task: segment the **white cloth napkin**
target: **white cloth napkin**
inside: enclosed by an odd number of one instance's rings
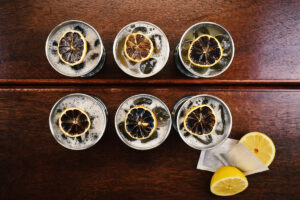
[[[197,169],[209,171],[214,172],[218,169],[223,166],[234,166],[240,169],[246,176],[252,174],[262,172],[270,169],[262,163],[247,147],[240,143],[236,140],[228,138],[224,143],[210,150],[201,151],[199,160],[197,165]]]

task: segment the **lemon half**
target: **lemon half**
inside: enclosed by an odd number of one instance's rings
[[[213,194],[220,196],[231,196],[239,193],[243,191],[248,187],[248,183],[247,179],[243,173],[241,171],[234,167],[230,166],[225,166],[220,168],[214,173],[214,174],[211,180],[210,189]]]
[[[252,152],[258,157],[261,162],[267,166],[269,166],[272,162],[274,160],[276,151],[275,146],[272,140],[266,135],[262,133],[258,132],[250,132],[242,137],[239,141],[243,144]]]

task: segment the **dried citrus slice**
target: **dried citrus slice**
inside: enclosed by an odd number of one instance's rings
[[[272,162],[274,159],[276,150],[273,141],[266,135],[262,133],[258,132],[250,132],[242,137],[240,140],[241,143],[245,145],[248,149],[256,155],[261,162],[267,166],[269,166]]]
[[[146,35],[138,32],[139,33],[132,33],[127,36],[125,41],[124,48],[125,56],[130,60],[134,62],[142,62],[148,60],[151,56],[153,52],[154,46],[153,48],[153,44],[150,38]]]
[[[248,181],[244,174],[241,171],[234,167],[230,166],[226,166],[219,168],[214,174],[211,180],[210,189],[213,194],[220,196],[231,196],[239,193],[245,190],[248,186]]]
[[[144,106],[136,106],[132,108],[128,111],[128,112],[125,119],[125,130],[127,134],[131,137],[135,139],[146,139],[150,137],[155,131],[157,126],[157,120],[155,114],[148,108]]]
[[[223,55],[223,50],[220,43],[216,38],[212,36],[207,34],[203,34],[196,38],[191,44],[188,51],[188,58],[191,63],[195,66],[204,67],[211,67],[218,63],[221,59]]]
[[[217,118],[213,108],[208,105],[205,104],[201,105],[195,106],[189,109],[185,116],[184,121],[184,127],[186,131],[193,135],[198,136],[206,136],[211,134],[214,130],[216,126],[217,122]]]
[[[85,37],[78,31],[77,31],[71,30],[73,31],[68,31],[63,35],[59,41],[58,48],[58,54],[61,60],[65,63],[71,66],[73,66],[82,63],[85,57],[86,57],[87,49],[87,43]]]
[[[70,137],[77,137],[82,135],[86,133],[89,129],[91,125],[90,119],[87,113],[81,109],[76,107],[71,107],[66,109],[60,114],[59,119],[59,127],[62,132],[66,135]]]

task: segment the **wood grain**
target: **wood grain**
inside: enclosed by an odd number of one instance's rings
[[[161,98],[171,110],[177,100],[186,95],[205,93],[215,95],[224,100],[231,110],[233,117],[233,127],[230,137],[238,139],[246,133],[252,131],[259,131],[267,133],[274,141],[277,151],[275,161],[270,167],[270,171],[248,177],[250,185],[246,191],[229,199],[300,199],[300,160],[299,136],[300,112],[300,90],[264,89],[230,89],[226,90],[217,88],[204,89],[197,87],[169,87],[149,87],[145,90],[141,87],[114,87],[110,88],[100,87],[67,87],[53,88],[41,87],[37,89],[31,87],[0,88],[0,90],[0,192],[0,199],[44,199],[146,199],[220,199],[209,192],[209,184],[212,173],[196,170],[199,152],[188,147],[181,139],[173,129],[166,141],[156,149],[141,152],[128,147],[118,138],[113,125],[114,114],[121,102],[131,95],[147,92]],[[56,142],[49,131],[48,120],[50,109],[57,100],[63,96],[75,92],[81,92],[95,95],[101,98],[108,107],[110,121],[102,139],[92,148],[82,151],[73,151],[65,149]]]
[[[300,35],[300,5],[298,0],[283,1],[279,0],[247,0],[243,1],[209,0],[197,1],[151,0],[145,1],[115,0],[111,1],[91,0],[42,1],[30,0],[1,0],[0,5],[0,170],[0,199],[44,199],[109,199],[221,199],[209,193],[209,184],[212,173],[195,169],[200,154],[186,145],[173,129],[164,144],[155,149],[141,152],[127,147],[117,136],[113,123],[114,115],[120,103],[128,97],[140,93],[150,93],[162,99],[171,110],[177,100],[186,95],[207,93],[218,96],[225,101],[231,110],[233,117],[233,127],[230,137],[238,139],[247,132],[258,131],[267,133],[274,141],[277,149],[276,158],[269,171],[248,177],[250,185],[246,191],[229,199],[296,199],[300,199],[300,149],[299,145],[300,115]],[[92,25],[101,35],[107,54],[107,59],[102,71],[92,78],[67,78],[54,71],[47,61],[44,48],[47,37],[52,28],[63,21],[72,19],[82,20]],[[49,112],[55,102],[63,96],[75,92],[81,92],[96,95],[104,101],[109,110],[110,121],[103,137],[94,147],[83,151],[73,151],[65,149],[56,142],[50,132],[48,122]],[[210,21],[218,23],[227,29],[233,37],[236,51],[233,63],[226,72],[219,76],[209,79],[189,79],[179,72],[174,63],[173,51],[185,30],[193,24],[204,21]],[[168,37],[171,51],[168,63],[162,71],[153,77],[141,80],[130,77],[121,71],[114,61],[112,51],[113,40],[121,28],[127,24],[139,20],[148,21],[160,27]]]
[[[146,80],[138,80],[142,83],[149,84],[156,82],[152,80],[182,84],[182,82],[195,84],[195,82],[200,84],[207,80],[201,79],[194,80],[186,77],[176,69],[173,58],[173,51],[185,29],[198,22],[211,21],[222,25],[230,32],[235,42],[236,52],[232,65],[225,73],[210,80],[222,80],[227,81],[231,84],[238,84],[239,80],[246,82],[254,80],[260,84],[264,84],[264,81],[275,80],[285,82],[300,80],[299,52],[300,48],[299,24],[300,16],[300,5],[297,0],[285,1],[278,0],[252,1],[248,0],[242,1],[235,0],[231,1],[221,0],[214,1],[206,0],[200,2],[195,0],[191,1],[156,0],[140,1],[119,0],[113,1],[68,0],[64,1],[38,1],[32,0],[24,1],[18,0],[14,1],[2,0],[0,10],[0,84],[7,82],[19,83],[36,82],[40,79],[44,82],[55,79],[61,79],[56,84],[71,81],[53,70],[47,61],[44,50],[46,39],[51,29],[61,22],[70,19],[79,19],[91,24],[100,34],[107,52],[107,61],[101,72],[92,78],[100,84],[104,84],[112,82],[137,80],[123,73],[117,66],[113,58],[112,49],[113,40],[121,28],[131,22],[139,20],[149,21],[159,26],[165,33],[169,39],[171,51],[168,63],[160,73]],[[82,83],[88,80],[83,78]]]

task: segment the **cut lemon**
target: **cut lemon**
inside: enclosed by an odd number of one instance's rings
[[[59,127],[62,132],[66,135],[70,137],[78,137],[86,133],[89,129],[91,125],[90,119],[87,113],[81,109],[76,107],[71,107],[66,109],[60,114],[59,119]]]
[[[191,44],[188,51],[188,58],[191,63],[195,66],[202,67],[211,67],[218,63],[221,59],[223,55],[223,50],[220,43],[216,38],[212,36],[207,34],[203,34],[196,38]]]
[[[130,60],[134,62],[142,62],[148,60],[151,56],[153,52],[154,49],[153,44],[151,40],[147,35],[140,33],[131,33],[133,34],[129,34],[126,38],[124,48],[125,56]]]
[[[217,122],[217,118],[213,108],[211,106],[203,104],[204,105],[201,105],[195,106],[189,109],[185,116],[184,121],[184,127],[186,131],[193,135],[198,136],[206,136],[211,134],[214,130],[216,126]]]
[[[234,167],[230,166],[225,166],[220,168],[214,173],[214,174],[211,180],[210,189],[213,194],[220,196],[231,196],[239,193],[243,191],[248,187],[248,183],[247,179],[243,173],[241,171]]]
[[[242,137],[239,141],[243,144],[252,152],[258,157],[261,162],[267,166],[269,166],[272,162],[274,159],[276,150],[273,141],[266,135],[262,133],[258,132],[250,132]]]
[[[125,130],[127,134],[131,137],[135,139],[146,139],[150,137],[155,131],[157,126],[157,119],[154,113],[148,108],[144,106],[136,106],[132,108],[128,111],[128,112],[125,119]]]
[[[73,30],[67,32],[63,35],[59,41],[58,48],[58,54],[61,60],[65,63],[71,66],[77,65],[83,62],[84,58],[86,57],[87,49],[87,43],[85,37],[79,31],[75,31]]]

